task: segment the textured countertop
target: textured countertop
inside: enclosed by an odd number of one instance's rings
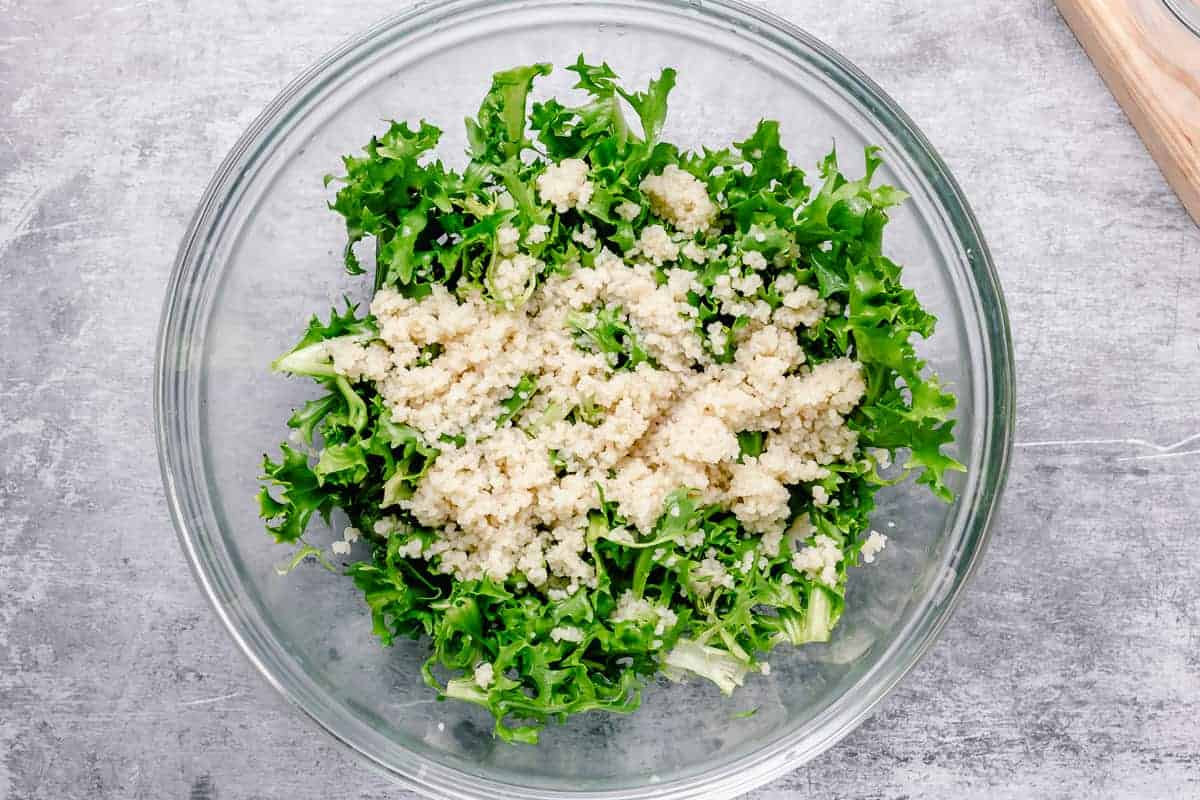
[[[844,4],[779,1],[766,4],[837,47],[879,81],[921,125],[959,178],[989,239],[1011,309],[1018,371],[1018,437],[1009,485],[990,551],[940,642],[867,723],[814,763],[753,794],[754,798],[1200,798],[1200,545],[1200,237],[1049,0],[877,0]],[[284,83],[335,43],[402,4],[371,0],[191,2],[186,0],[0,0],[0,800],[409,798],[305,723],[240,656],[191,580],[164,506],[151,426],[152,345],[164,286],[178,241],[207,180],[236,137]]]

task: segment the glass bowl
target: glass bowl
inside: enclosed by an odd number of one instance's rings
[[[849,733],[913,665],[943,626],[983,550],[1005,475],[1012,429],[1013,385],[1010,338],[999,285],[977,225],[955,181],[917,128],[875,84],[826,46],[780,19],[730,0],[457,1],[427,6],[383,23],[337,49],[287,88],[248,129],[212,180],[183,243],[168,290],[160,331],[155,392],[158,444],[167,498],[187,557],[201,586],[236,642],[272,685],[334,737],[412,789],[436,797],[536,800],[547,798],[730,798],[803,764]],[[452,163],[466,146],[461,120],[473,114],[494,70],[544,60],[560,66],[539,88],[539,94],[567,91],[571,76],[560,68],[581,53],[608,61],[635,87],[667,64],[680,70],[665,136],[685,146],[723,145],[750,132],[760,117],[778,118],[796,163],[814,165],[835,140],[848,172],[855,172],[865,144],[883,145],[888,161],[881,177],[913,195],[888,228],[888,250],[941,324],[921,352],[959,395],[957,456],[970,469],[956,480],[957,501],[947,506],[912,484],[882,493],[875,526],[889,534],[890,544],[872,568],[852,571],[846,612],[830,643],[773,652],[771,675],[754,677],[729,700],[705,682],[652,683],[632,716],[586,714],[546,729],[538,746],[511,746],[492,739],[486,711],[462,703],[438,703],[418,674],[425,643],[406,642],[386,650],[371,636],[368,612],[351,583],[314,566],[281,579],[274,568],[289,555],[266,536],[254,502],[262,453],[275,453],[290,409],[314,395],[311,383],[270,374],[267,364],[293,343],[306,319],[344,294],[361,301],[370,287],[343,274],[339,256],[345,234],[321,179],[390,119],[428,119],[446,130],[440,153]],[[332,534],[310,530],[312,542],[327,543]]]

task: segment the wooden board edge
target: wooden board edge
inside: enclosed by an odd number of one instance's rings
[[[1087,0],[1055,0],[1057,8],[1096,67],[1102,78],[1147,147],[1163,175],[1195,222],[1200,226],[1200,185],[1189,179],[1180,160],[1188,155],[1175,152],[1155,121],[1156,112],[1135,90],[1139,77],[1130,70],[1107,43],[1107,37],[1099,30],[1087,8]],[[1192,154],[1196,166],[1200,164],[1200,150]],[[1164,5],[1161,13],[1171,14]]]

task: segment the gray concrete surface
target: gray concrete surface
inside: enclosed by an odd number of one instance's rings
[[[1200,491],[1200,232],[1183,211],[1049,0],[878,1],[767,3],[840,49],[880,81],[924,128],[959,177],[989,237],[1011,306],[1019,374],[1019,430],[1010,486],[984,568],[940,642],[871,720],[818,761],[753,794],[752,798],[1200,798]],[[189,2],[185,0],[0,0],[0,800],[402,798],[408,796],[356,762],[297,716],[241,659],[192,582],[163,505],[150,422],[152,343],[163,288],[178,240],[207,179],[242,129],[284,83],[334,43],[398,6],[381,0]]]

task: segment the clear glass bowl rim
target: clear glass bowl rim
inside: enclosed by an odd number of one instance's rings
[[[1200,37],[1200,7],[1195,0],[1163,0],[1171,12],[1196,36]]]
[[[154,413],[158,454],[166,498],[180,542],[198,584],[242,652],[270,684],[335,739],[408,788],[431,797],[487,798],[491,800],[550,800],[567,797],[594,800],[663,800],[679,798],[728,798],[747,792],[807,762],[838,742],[866,718],[935,641],[955,607],[986,546],[1007,475],[1014,426],[1015,388],[1011,334],[998,276],[976,220],[957,182],[916,125],[878,85],[834,50],[790,22],[738,0],[458,0],[421,4],[383,21],[342,43],[289,84],[250,125],[215,173],[183,238],[168,285],[159,326],[154,381]],[[879,664],[861,696],[829,709],[819,736],[806,739],[796,730],[717,770],[632,790],[567,792],[527,788],[463,773],[410,751],[394,763],[382,760],[336,724],[339,710],[326,702],[318,688],[283,667],[229,601],[232,595],[205,544],[203,482],[197,479],[189,448],[188,407],[188,364],[199,356],[193,337],[203,303],[192,302],[216,277],[201,258],[207,245],[220,237],[223,207],[232,190],[249,176],[263,141],[284,126],[317,84],[371,51],[377,41],[451,25],[458,14],[502,14],[511,7],[580,5],[651,5],[662,10],[702,15],[823,63],[829,74],[902,143],[907,157],[934,189],[942,212],[968,259],[984,350],[988,393],[980,462],[985,473],[973,496],[959,501],[972,503],[953,561],[956,565],[951,583],[929,596]]]

